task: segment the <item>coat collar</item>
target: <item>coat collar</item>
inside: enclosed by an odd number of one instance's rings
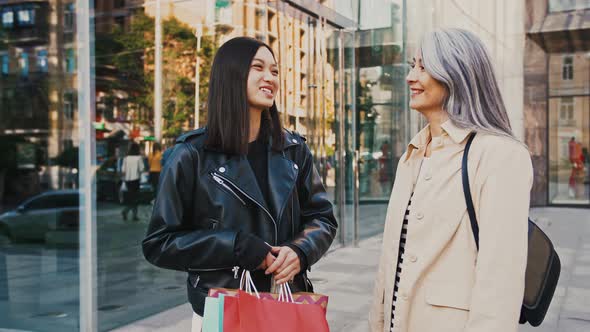
[[[443,136],[448,136],[456,144],[461,144],[467,137],[471,133],[471,129],[464,129],[457,126],[449,119],[444,122],[441,126],[443,130]],[[406,161],[410,158],[413,151],[419,149],[425,148],[426,146],[432,139],[430,131],[430,124],[429,124],[421,130],[416,136],[414,136],[408,145],[408,150],[406,157],[404,161]]]
[[[467,137],[472,131],[473,130],[468,129],[464,129],[457,126],[451,121],[453,120],[447,120],[441,125],[443,129],[450,137],[456,144],[461,144]]]

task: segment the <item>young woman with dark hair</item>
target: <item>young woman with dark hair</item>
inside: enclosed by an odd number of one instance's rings
[[[293,291],[312,291],[312,286],[306,275],[306,269],[319,260],[332,243],[337,227],[331,203],[328,199],[304,138],[295,133],[282,128],[275,100],[279,88],[278,65],[270,47],[255,39],[238,36],[220,47],[213,62],[209,86],[207,127],[180,136],[164,164],[154,208],[147,235],[143,242],[143,251],[147,260],[157,266],[187,272],[188,297],[194,311],[193,331],[199,331],[208,289],[216,287],[239,288],[239,276],[243,270],[251,271],[257,290],[268,291],[276,284],[290,283]]]

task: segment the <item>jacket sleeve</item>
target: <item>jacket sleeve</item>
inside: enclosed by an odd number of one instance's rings
[[[303,224],[303,229],[290,243],[296,246],[305,254],[308,268],[316,263],[328,250],[336,234],[338,225],[333,212],[333,206],[327,195],[318,173],[313,164],[313,158],[311,153],[307,146],[303,143],[302,159],[303,163],[299,165],[301,169],[298,181],[298,191],[300,207],[301,224]]]
[[[206,223],[193,222],[192,207],[194,201],[196,178],[199,174],[198,163],[198,151],[186,143],[176,145],[162,171],[159,188],[147,233],[142,245],[144,257],[154,265],[164,268],[185,271],[192,269],[225,269],[237,265],[237,259],[234,249],[237,232],[229,230],[217,230],[205,228],[195,228]]]
[[[477,258],[475,274],[475,283],[472,291],[471,306],[466,332],[517,332],[518,324],[524,292],[527,257],[527,238],[530,192],[532,186],[533,174],[531,159],[528,151],[519,145],[512,148],[486,151],[494,160],[482,158],[484,168],[479,196],[479,204],[476,208],[479,230],[479,250]]]

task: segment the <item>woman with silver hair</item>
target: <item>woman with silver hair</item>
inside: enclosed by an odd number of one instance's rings
[[[517,332],[524,291],[527,254],[527,222],[533,174],[531,159],[527,148],[514,136],[488,53],[481,40],[472,33],[458,29],[439,29],[426,35],[411,62],[411,69],[406,79],[411,91],[410,107],[422,114],[429,124],[410,141],[406,152],[400,159],[387,213],[381,256],[370,316],[370,325],[373,332],[391,331],[428,332],[460,331],[477,332]],[[476,133],[468,158],[469,181],[479,230],[479,249],[473,234],[462,185],[462,158],[467,142]]]

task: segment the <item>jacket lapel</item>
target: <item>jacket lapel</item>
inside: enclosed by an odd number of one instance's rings
[[[295,163],[287,158],[281,153],[273,151],[269,148],[268,151],[267,172],[269,188],[269,202],[266,202],[263,195],[258,182],[246,156],[235,156],[227,160],[223,165],[219,166],[215,169],[216,173],[226,178],[249,198],[267,210],[277,222],[280,218],[297,180],[299,168]]]
[[[226,178],[249,198],[268,210],[268,208],[253,171],[248,161],[246,156],[233,156],[232,158],[228,159],[226,163],[216,168],[215,172]]]
[[[281,216],[292,191],[295,185],[298,176],[299,166],[292,161],[288,159],[281,153],[269,149],[268,154],[268,175],[269,186],[270,212],[276,220],[279,220]]]

